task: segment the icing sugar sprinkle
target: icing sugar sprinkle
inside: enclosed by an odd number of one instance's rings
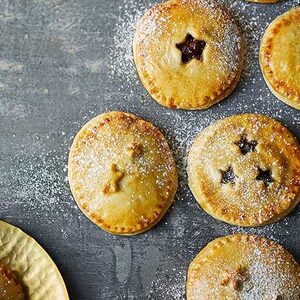
[[[173,207],[170,218],[166,217],[163,222],[174,231],[177,236],[183,236],[187,231],[184,227],[187,223],[189,228],[194,228],[194,232],[189,234],[192,243],[184,244],[185,251],[189,254],[190,260],[199,250],[200,245],[196,242],[203,237],[203,228],[212,235],[208,242],[215,236],[237,233],[245,233],[262,235],[281,243],[288,241],[288,237],[292,231],[290,223],[296,221],[297,215],[292,215],[278,223],[258,228],[248,228],[236,227],[213,220],[200,210],[192,197],[187,184],[186,164],[188,151],[195,136],[207,126],[220,119],[233,114],[250,112],[255,113],[263,113],[281,121],[289,127],[300,130],[300,116],[296,114],[289,108],[276,99],[267,88],[260,73],[258,58],[258,53],[260,40],[267,26],[272,20],[276,16],[299,4],[297,0],[283,2],[273,5],[260,5],[238,0],[220,0],[219,2],[225,5],[238,24],[245,38],[246,45],[245,54],[245,61],[240,84],[229,100],[223,101],[208,110],[195,112],[191,111],[173,111],[162,108],[156,104],[141,86],[134,65],[132,53],[132,42],[136,21],[157,1],[141,1],[128,0],[124,6],[120,7],[120,14],[115,28],[114,43],[115,52],[112,54],[110,62],[111,68],[110,77],[119,83],[118,88],[119,92],[135,100],[131,102],[132,107],[138,112],[146,117],[151,116],[153,123],[163,130],[170,143],[175,155],[180,176],[180,185],[177,195],[176,203]],[[170,299],[182,299],[185,287],[185,281],[171,283],[168,290]],[[172,123],[166,129],[164,119],[172,120]],[[191,213],[186,215],[180,213],[180,209],[184,210],[189,209]],[[273,14],[265,13],[271,9],[275,12]],[[182,245],[180,239],[174,243]],[[165,285],[165,281],[161,280],[161,284]],[[252,97],[253,101],[248,101]]]
[[[52,42],[50,50],[59,50],[63,52],[55,52],[62,60],[55,56],[49,59],[51,66],[58,66],[58,76],[51,76],[51,82],[34,77],[31,82],[29,76],[36,73],[28,73],[30,66],[14,60],[0,61],[1,76],[0,89],[5,96],[0,97],[0,121],[3,128],[0,134],[11,135],[8,145],[1,143],[0,148],[1,156],[0,160],[1,210],[7,212],[5,216],[6,220],[15,220],[16,216],[9,215],[10,211],[27,212],[36,218],[30,222],[35,222],[41,226],[53,225],[60,218],[64,220],[67,228],[60,229],[63,237],[68,238],[74,237],[74,222],[86,217],[77,213],[78,208],[71,196],[67,180],[67,159],[69,147],[75,131],[84,123],[101,112],[109,110],[123,109],[149,120],[159,127],[168,139],[175,155],[180,176],[180,185],[176,198],[176,203],[157,227],[143,235],[130,239],[120,239],[106,235],[101,236],[109,244],[120,240],[139,245],[146,243],[160,247],[163,259],[157,263],[158,267],[164,262],[163,273],[160,269],[150,285],[152,292],[148,299],[170,299],[178,300],[184,298],[186,266],[200,249],[214,237],[238,232],[264,235],[277,241],[293,246],[290,237],[296,235],[293,228],[299,218],[299,211],[278,223],[263,228],[238,228],[216,221],[199,209],[187,186],[186,163],[186,155],[191,144],[198,132],[219,119],[235,113],[264,113],[280,120],[300,133],[300,114],[279,101],[269,92],[260,73],[258,62],[259,41],[268,23],[277,15],[299,4],[299,0],[282,1],[274,5],[259,5],[239,0],[220,0],[230,11],[238,23],[246,38],[246,60],[241,81],[238,87],[228,99],[205,111],[173,111],[163,108],[154,102],[139,82],[132,56],[132,40],[136,22],[157,0],[133,0],[119,1],[119,7],[110,15],[103,11],[100,18],[97,9],[90,9],[86,1],[76,17],[68,10],[69,19],[63,19],[65,8],[79,6],[80,1],[52,1],[36,1],[36,7],[43,7],[45,15],[41,15],[32,22],[31,16],[35,13],[34,6],[28,12],[30,17],[19,19],[19,14],[9,21],[14,28],[36,29],[36,33],[24,35],[24,42],[34,41],[35,49],[30,49],[31,58],[38,54],[43,54],[34,66],[40,69],[46,66],[48,51],[47,47],[40,48],[39,40]],[[101,43],[106,41],[110,55],[105,62],[98,47],[94,54],[99,56],[100,60],[82,62],[82,58],[91,53],[89,48]],[[111,23],[113,32],[108,33],[106,28],[91,28],[92,20],[103,18]],[[110,93],[102,95],[103,84],[98,91],[99,73],[110,78],[112,85],[108,87]],[[47,112],[52,113],[44,123],[54,127],[52,131],[45,126],[41,129],[35,126],[35,121],[41,120]],[[48,22],[51,29],[50,36],[37,27],[38,23],[47,26]],[[14,44],[12,39],[4,44],[8,57]],[[174,257],[163,257],[168,248],[175,249]],[[88,233],[92,226],[80,233],[89,242]],[[59,126],[69,124],[69,130],[59,131]],[[135,296],[131,282],[131,291],[133,296],[127,299],[141,299]],[[99,254],[97,246],[91,243],[94,253]],[[145,269],[152,270],[153,258]],[[26,52],[19,54],[18,59],[26,58]],[[109,97],[108,102],[97,101],[103,97]],[[31,97],[38,97],[35,102],[26,101]],[[38,111],[45,106],[50,109],[43,112]],[[37,151],[29,153],[29,145]],[[7,78],[14,79],[9,82],[13,85],[9,88]],[[57,113],[61,107],[66,115]],[[31,93],[30,88],[37,86],[37,90]],[[108,4],[117,5],[118,1],[114,1]],[[16,5],[15,11],[24,6]],[[91,5],[98,1],[89,1]],[[38,226],[32,230],[39,231]],[[61,96],[66,97],[63,103]]]

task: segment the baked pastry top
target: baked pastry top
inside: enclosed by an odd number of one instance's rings
[[[243,41],[237,26],[227,11],[213,0],[171,0],[167,2],[155,5],[138,21],[134,38],[133,46],[134,58],[138,73],[143,84],[153,98],[161,104],[170,108],[193,109],[205,109],[225,98],[235,87],[239,79],[243,63]]]
[[[260,53],[259,55],[262,72],[266,82],[273,94],[278,98],[287,104],[295,108],[300,109],[300,7],[298,6],[278,17],[269,25],[261,41]]]
[[[170,207],[177,189],[177,173],[175,163],[170,149],[166,140],[161,132],[149,122],[143,120],[133,115],[121,112],[110,112],[98,116],[87,123],[76,136],[71,148],[69,158],[69,181],[73,195],[82,211],[95,223],[103,229],[111,233],[129,235],[139,233],[149,229],[157,223]]]
[[[251,235],[238,234],[219,238],[211,242],[203,249],[199,253],[189,266],[186,289],[187,300],[216,300],[225,300],[229,299],[236,300],[269,300],[273,299],[282,300],[296,300],[300,299],[300,267],[291,255],[281,246],[272,241],[262,237]]]
[[[0,265],[0,299],[3,300],[24,300],[25,298],[22,286],[19,282],[16,277],[9,268],[8,266],[1,264]]]
[[[67,291],[63,280],[56,266],[50,257],[44,250],[35,240],[19,229],[5,222],[0,221],[0,300],[19,300],[23,299],[34,300],[52,300],[54,299],[65,300],[69,299]],[[15,295],[11,297],[2,297],[2,293],[6,293],[6,296]],[[7,282],[7,278],[10,278],[10,283]],[[13,282],[14,287],[11,286]]]
[[[231,224],[243,226],[257,226],[269,224],[287,215],[299,203],[300,171],[300,148],[295,138],[281,123],[264,115],[250,114],[243,114],[229,117],[218,121],[208,127],[199,134],[191,147],[188,159],[188,168],[189,186],[196,199],[203,209],[215,218]]]

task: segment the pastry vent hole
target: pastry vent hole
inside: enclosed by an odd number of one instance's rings
[[[267,169],[269,170],[262,170],[259,166],[258,169],[259,172],[256,178],[256,180],[261,181],[263,181],[264,185],[267,187],[273,182],[275,181],[272,176],[271,170]]]
[[[181,52],[182,53],[181,57],[182,63],[186,64],[187,63],[192,59],[203,60],[203,52],[206,46],[206,42],[202,40],[198,40],[191,35],[192,34],[187,34],[185,38],[181,43],[177,43],[176,46]]]
[[[253,141],[248,140],[246,136],[242,136],[239,142],[234,143],[239,147],[242,154],[245,155],[250,152],[254,152],[256,151],[256,147],[258,143],[257,141],[251,140]]]
[[[221,169],[221,174],[222,178],[221,179],[221,183],[225,184],[229,183],[234,184],[236,180],[236,176],[232,167],[230,166],[226,171],[222,171]]]

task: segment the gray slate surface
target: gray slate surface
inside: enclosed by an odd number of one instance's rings
[[[273,225],[258,229],[242,229],[216,221],[199,208],[187,187],[184,167],[187,148],[197,132],[215,120],[235,113],[250,112],[265,113],[283,121],[300,140],[300,113],[277,100],[269,92],[262,79],[257,62],[257,50],[259,39],[268,22],[277,15],[299,3],[299,1],[286,1],[272,6],[247,4],[242,1],[222,1],[229,6],[247,36],[247,60],[243,78],[236,91],[226,100],[206,111],[199,112],[171,111],[160,106],[150,99],[138,80],[129,61],[131,55],[126,44],[130,43],[130,37],[125,33],[132,23],[133,15],[156,1],[150,0],[110,0],[0,0],[0,218],[17,226],[31,235],[46,249],[61,271],[72,299],[183,299],[186,271],[189,263],[202,247],[215,237],[236,232],[256,233],[272,238],[281,243],[300,261],[300,207],[285,219]],[[181,174],[181,182],[174,206],[159,225],[147,233],[130,238],[112,236],[99,229],[78,210],[71,196],[66,178],[68,149],[74,135],[86,121],[100,113],[108,110],[122,110],[134,113],[153,122],[164,132],[174,150]]]

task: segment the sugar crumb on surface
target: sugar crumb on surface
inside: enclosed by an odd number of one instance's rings
[[[280,222],[267,226],[255,228],[246,228],[232,226],[209,217],[200,209],[192,197],[187,184],[187,176],[186,171],[187,155],[192,142],[199,132],[209,125],[218,120],[236,113],[263,113],[281,121],[289,127],[300,130],[300,116],[274,97],[267,88],[261,75],[258,60],[258,53],[260,40],[272,17],[266,15],[266,10],[272,9],[274,17],[298,4],[298,1],[284,1],[273,6],[259,5],[238,0],[234,1],[226,0],[218,1],[227,7],[239,26],[245,38],[246,45],[245,54],[245,62],[240,83],[231,96],[206,111],[189,111],[169,110],[161,107],[155,103],[143,88],[138,78],[133,60],[132,49],[132,41],[136,22],[156,1],[138,1],[128,0],[124,6],[120,6],[119,14],[114,32],[114,41],[113,46],[115,50],[110,57],[110,77],[118,83],[118,93],[127,93],[130,104],[133,110],[146,116],[156,125],[162,128],[170,143],[175,155],[180,178],[180,184],[175,203],[170,212],[163,221],[166,228],[172,227],[176,235],[181,227],[180,234],[188,234],[191,242],[187,244],[181,244],[179,240],[175,243],[185,248],[191,259],[200,248],[197,242],[204,235],[203,228],[212,236],[207,242],[216,237],[237,232],[262,235],[277,241],[288,241],[288,236],[295,231],[290,227],[297,220],[297,213],[289,216]],[[170,299],[183,299],[179,291],[184,291],[185,282],[183,280],[177,283],[173,282],[169,286],[164,280],[162,287],[169,293]],[[177,213],[177,211],[186,211],[188,215]],[[190,233],[189,228],[193,228],[194,232]],[[253,96],[253,101],[248,100]]]
[[[180,176],[180,184],[175,203],[160,224],[145,234],[135,237],[130,240],[136,247],[133,257],[139,263],[141,259],[140,245],[156,244],[163,254],[172,253],[175,263],[171,259],[150,283],[152,294],[149,290],[148,299],[155,299],[155,295],[168,295],[168,299],[184,299],[186,270],[189,262],[207,243],[216,237],[237,232],[262,235],[295,249],[294,242],[289,238],[300,236],[295,231],[299,226],[299,208],[283,220],[274,224],[258,228],[244,228],[231,226],[211,218],[199,208],[187,185],[186,164],[188,150],[197,133],[219,119],[237,113],[264,113],[283,122],[299,137],[300,123],[300,114],[277,100],[268,90],[260,73],[258,61],[258,52],[260,39],[269,22],[278,15],[300,3],[296,0],[284,1],[274,5],[259,5],[238,0],[225,0],[219,1],[228,7],[246,37],[246,58],[241,81],[231,96],[208,110],[202,111],[174,111],[163,108],[154,102],[141,85],[135,69],[132,53],[132,40],[136,22],[156,1],[128,0],[121,4],[117,1],[119,8],[110,16],[105,17],[112,24],[110,54],[104,62],[100,59],[102,54],[98,48],[96,56],[82,62],[81,57],[87,54],[88,48],[94,46],[97,32],[79,32],[80,23],[88,29],[89,16],[99,18],[97,11],[86,10],[83,20],[70,27],[60,47],[65,51],[63,55],[65,59],[61,62],[52,56],[50,62],[63,63],[54,73],[59,72],[59,77],[51,78],[52,81],[37,88],[36,94],[29,93],[25,88],[37,83],[39,78],[34,77],[31,82],[27,77],[29,66],[16,59],[7,59],[0,62],[1,79],[0,90],[6,95],[0,99],[0,118],[11,125],[2,130],[6,136],[10,135],[11,145],[1,145],[0,149],[7,167],[9,161],[11,169],[3,168],[4,164],[0,164],[0,180],[2,195],[1,209],[7,219],[27,223],[24,219],[11,215],[11,211],[26,212],[26,217],[30,216],[35,218],[28,226],[36,223],[49,224],[67,240],[81,236],[88,243],[84,246],[94,255],[100,255],[98,240],[110,244],[120,241],[118,237],[110,236],[100,231],[86,220],[72,198],[67,180],[67,158],[70,145],[75,133],[85,122],[102,112],[110,110],[126,110],[149,120],[161,129],[166,136],[175,155]],[[104,93],[98,74],[102,72],[106,76],[111,84]],[[131,287],[131,291],[123,293],[130,299],[138,299],[136,287]],[[86,227],[83,233],[74,226],[75,219],[80,221],[84,220]],[[41,119],[49,124],[49,128],[41,123],[41,128],[31,127],[31,123]],[[43,105],[47,106],[51,115],[44,119],[42,111]],[[56,229],[57,219],[64,219],[65,228]],[[68,108],[67,113],[52,109],[55,104],[60,109]],[[34,106],[28,100],[39,95]],[[136,265],[133,276],[140,276],[139,269]],[[26,34],[26,40],[33,41],[32,34]],[[27,145],[23,148],[15,142],[22,143],[27,140]],[[8,76],[15,76],[13,81],[7,82]],[[96,242],[88,239],[92,232]],[[52,36],[46,36],[47,42],[52,42]],[[46,49],[42,49],[45,57],[49,54]],[[61,93],[55,94],[55,89],[62,89]],[[34,54],[41,53],[35,44],[36,48]],[[61,12],[55,20],[64,17]],[[62,12],[67,2],[59,8]],[[102,43],[102,35],[96,41]],[[149,272],[154,271],[149,264]],[[56,33],[55,27],[50,34]],[[54,123],[63,124],[62,128]],[[88,81],[82,80],[88,75]],[[33,152],[27,149],[39,149]],[[15,94],[23,90],[27,92]],[[118,287],[125,290],[126,286]]]

